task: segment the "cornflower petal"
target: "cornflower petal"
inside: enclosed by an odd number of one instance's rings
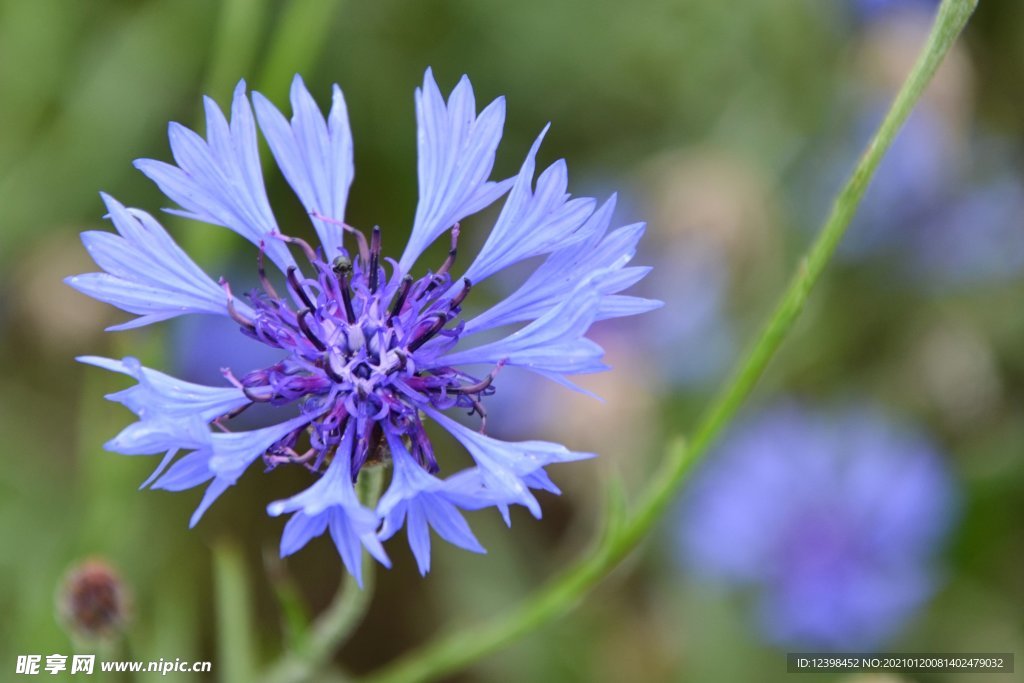
[[[174,491],[186,490],[212,480],[202,500],[190,519],[190,527],[194,527],[208,508],[226,489],[235,484],[246,469],[275,443],[297,429],[301,428],[311,420],[309,416],[300,416],[279,424],[249,432],[207,433],[206,443],[177,461],[153,484],[153,488]]]
[[[525,327],[499,340],[466,350],[456,351],[441,357],[437,362],[449,365],[494,364],[501,362],[541,373],[560,375],[598,372],[608,368],[601,361],[604,351],[599,345],[583,336],[595,320],[602,300],[584,283],[582,289],[563,299],[559,304]]]
[[[561,444],[536,440],[517,442],[504,442],[463,426],[434,409],[424,407],[424,412],[453,435],[467,450],[477,464],[475,474],[480,476],[479,482],[487,493],[481,498],[485,506],[496,505],[500,507],[513,503],[523,505],[537,518],[541,517],[540,505],[530,491],[530,483],[544,483],[534,475],[551,463],[568,462],[597,457],[593,453],[571,452]],[[461,482],[461,490],[465,493],[473,482],[472,475]]]
[[[188,313],[201,313],[227,315],[226,294],[181,249],[154,218],[146,212],[125,207],[112,197],[102,194],[111,219],[119,235],[101,231],[87,231],[82,234],[83,243],[95,262],[104,272],[72,276],[64,280],[68,285],[87,295],[141,317],[108,329],[115,330],[134,328]]]
[[[290,512],[294,513],[283,532],[281,544],[282,558],[304,547],[308,541],[328,530],[347,569],[362,587],[362,546],[383,565],[390,567],[390,562],[377,536],[378,518],[373,511],[363,506],[358,499],[352,482],[350,454],[353,446],[354,428],[349,425],[334,457],[324,474],[310,487],[290,498],[273,502],[266,509],[274,517]]]
[[[257,245],[263,244],[268,256],[283,270],[295,262],[284,243],[270,237],[278,230],[264,187],[257,146],[256,128],[243,79],[234,90],[230,125],[214,101],[208,97],[204,99],[207,129],[207,139],[179,124],[173,123],[168,127],[171,149],[177,165],[149,159],[136,160],[135,166],[158,185],[164,194],[181,206],[181,210],[167,210],[171,213],[231,229]]]
[[[474,535],[465,519],[458,510],[445,482],[427,473],[413,458],[400,439],[389,433],[387,437],[395,470],[390,486],[378,503],[377,514],[384,520],[380,535],[382,541],[390,538],[404,525],[407,531],[409,543],[421,575],[425,575],[430,569],[430,540],[429,529],[433,528],[445,541],[464,549],[479,553],[486,552]]]
[[[150,455],[184,447],[198,448],[204,443],[208,423],[214,419],[251,403],[242,391],[234,387],[218,388],[190,383],[142,366],[136,358],[128,357],[121,361],[93,356],[82,356],[78,361],[134,377],[138,383],[130,388],[108,395],[107,399],[120,403],[128,408],[141,419],[131,424],[104,445],[107,450],[128,455]]]
[[[638,315],[656,310],[664,306],[664,301],[624,295],[606,295],[601,299],[595,321]]]
[[[476,258],[465,273],[465,277],[474,283],[479,283],[496,272],[527,258],[549,252],[585,238],[584,224],[594,210],[596,202],[590,198],[571,199],[567,191],[567,168],[564,160],[557,161],[541,173],[533,187],[536,153],[549,127],[545,127],[534,143],[514,183],[495,225]]]
[[[80,356],[75,359],[80,362],[127,375],[137,380],[138,384],[127,389],[108,395],[108,399],[121,403],[143,418],[158,414],[177,416],[198,415],[206,422],[251,402],[237,387],[211,387],[185,381],[143,366],[136,358],[126,357],[120,361],[96,356]]]
[[[339,252],[343,242],[343,230],[340,225],[323,220],[321,216],[340,222],[344,220],[347,198],[354,175],[353,146],[345,100],[339,86],[333,86],[331,109],[326,121],[300,76],[296,75],[291,86],[292,119],[290,123],[268,99],[258,92],[253,92],[253,102],[259,125],[283,174],[308,212],[313,216],[313,223],[325,253],[330,259]]]
[[[408,273],[418,257],[434,240],[458,222],[490,205],[507,191],[513,181],[488,182],[505,119],[505,99],[498,97],[477,116],[473,91],[468,78],[463,76],[446,103],[429,68],[425,73],[423,87],[416,90],[419,200],[409,241],[399,263],[400,272]]]
[[[644,231],[644,224],[640,223],[620,228],[606,235],[616,203],[614,195],[593,213],[579,231],[579,241],[553,252],[515,292],[467,322],[462,336],[508,324],[536,319],[562,302],[566,293],[577,289],[583,282],[590,280],[595,291],[602,296],[595,320],[638,314],[662,306],[661,302],[632,297],[613,296],[644,278],[650,268],[623,267],[635,256],[637,244]],[[604,272],[600,277],[594,277],[595,272]]]

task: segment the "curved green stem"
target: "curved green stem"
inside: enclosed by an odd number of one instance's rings
[[[359,625],[369,608],[374,593],[376,562],[363,552],[362,564],[363,586],[359,586],[351,574],[345,573],[338,592],[331,604],[315,622],[301,648],[287,653],[260,679],[260,683],[299,683],[310,680],[323,669],[332,656]],[[365,468],[357,481],[357,491],[362,502],[370,507],[374,506],[381,493],[384,477],[384,467]]]
[[[373,561],[366,556],[363,560],[364,585],[361,590],[351,574],[345,574],[339,591],[333,602],[314,624],[302,650],[287,653],[260,679],[261,683],[299,683],[313,679],[314,675],[324,667],[334,653],[361,622],[369,607],[373,594],[375,577]]]
[[[489,622],[450,634],[414,651],[366,679],[365,683],[408,683],[432,680],[460,669],[526,633],[572,609],[581,597],[605,576],[641,542],[676,495],[694,465],[703,458],[712,442],[738,411],[799,316],[812,289],[830,259],[849,224],[882,157],[975,8],[977,0],[943,0],[928,41],[882,123],[835,202],[815,242],[806,254],[756,341],[698,423],[689,444],[673,443],[661,470],[653,478],[632,515],[614,513],[601,540],[577,564],[560,574],[527,601]]]

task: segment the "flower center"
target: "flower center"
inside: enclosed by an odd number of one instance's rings
[[[360,250],[354,261],[345,250],[328,264],[323,255],[301,239],[277,236],[303,251],[313,272],[306,276],[294,265],[286,271],[287,298],[280,296],[265,274],[262,248],[257,262],[261,287],[245,294],[254,313],[251,318],[239,312],[227,281],[221,281],[228,296],[228,311],[246,335],[287,353],[281,361],[238,378],[227,368],[223,374],[255,403],[282,405],[297,403],[300,411],[311,418],[308,426],[295,431],[269,449],[263,457],[270,468],[286,463],[298,463],[320,472],[340,444],[349,422],[353,420],[357,438],[351,460],[353,478],[366,461],[386,457],[382,447],[384,430],[405,437],[415,458],[431,473],[439,469],[421,422],[419,408],[425,406],[443,409],[460,406],[480,415],[483,429],[487,418],[481,399],[495,391],[491,384],[500,366],[482,379],[445,365],[442,357],[457,343],[464,324],[458,320],[462,304],[472,286],[467,278],[455,283],[449,274],[457,252],[458,226],[453,228],[450,254],[439,269],[417,280],[398,272],[394,260],[390,279],[381,261],[381,232],[375,227],[369,244],[362,233],[354,231]],[[308,449],[297,451],[300,438],[308,435]]]

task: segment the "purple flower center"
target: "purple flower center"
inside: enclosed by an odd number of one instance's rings
[[[394,260],[390,280],[381,261],[381,230],[375,227],[369,244],[362,232],[354,231],[360,248],[355,260],[344,249],[330,262],[301,238],[277,237],[302,249],[313,271],[308,277],[292,265],[286,272],[287,299],[279,295],[265,274],[262,247],[258,267],[261,286],[246,295],[255,314],[251,319],[237,311],[229,285],[221,280],[229,299],[228,310],[246,335],[288,354],[279,363],[237,377],[227,368],[223,374],[255,403],[295,404],[311,421],[274,444],[263,456],[269,469],[285,463],[299,463],[316,472],[322,471],[333,457],[351,420],[355,429],[351,474],[354,480],[364,464],[386,458],[385,431],[404,438],[417,462],[431,474],[439,469],[420,417],[420,406],[448,409],[459,405],[481,416],[482,429],[487,420],[481,398],[494,392],[492,382],[501,365],[482,379],[445,365],[441,357],[457,343],[464,324],[458,319],[472,283],[466,278],[454,283],[449,273],[455,258],[459,226],[452,228],[451,250],[440,269],[417,280],[401,274]]]

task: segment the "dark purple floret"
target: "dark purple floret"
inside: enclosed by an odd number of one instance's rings
[[[436,361],[457,343],[464,323],[458,320],[462,304],[472,287],[468,278],[453,284],[449,271],[456,257],[458,225],[451,230],[451,248],[440,269],[415,280],[409,275],[398,276],[394,262],[390,279],[381,261],[381,230],[374,228],[369,244],[359,232],[360,253],[353,259],[345,249],[330,261],[302,239],[280,236],[281,240],[298,247],[305,255],[312,272],[304,275],[294,265],[286,272],[287,299],[281,297],[265,275],[261,248],[258,269],[262,287],[245,294],[254,315],[250,318],[238,311],[227,281],[221,281],[229,299],[229,311],[246,335],[289,354],[274,365],[236,377],[229,368],[223,374],[254,402],[279,406],[297,402],[301,413],[310,417],[308,443],[300,446],[305,428],[294,431],[272,446],[263,457],[269,469],[282,464],[299,464],[319,472],[331,461],[350,420],[356,429],[351,475],[355,481],[363,464],[379,460],[386,449],[385,432],[408,440],[413,458],[431,474],[439,469],[418,413],[422,405],[442,409],[461,407],[487,421],[482,398],[495,392],[492,383],[502,363],[489,375],[479,378]]]

